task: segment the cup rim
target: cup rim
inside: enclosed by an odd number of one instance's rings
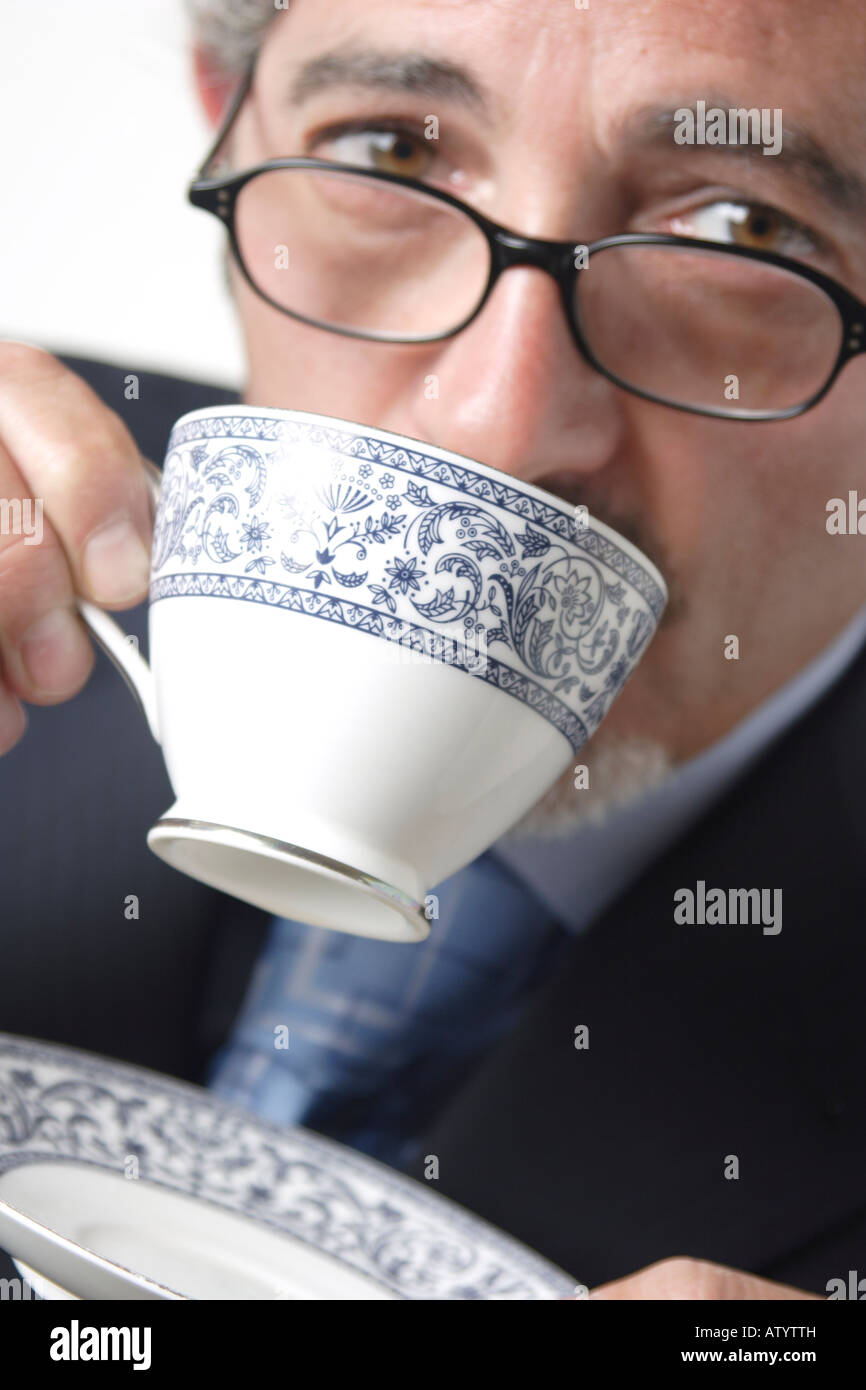
[[[240,414],[264,416],[279,419],[287,417],[331,427],[346,426],[354,430],[367,431],[397,445],[417,446],[416,451],[428,452],[458,466],[479,472],[491,480],[504,484],[533,497],[565,516],[572,517],[575,509],[551,492],[492,466],[438,445],[380,427],[340,417],[286,407],[268,407],[239,403],[202,407],[184,413],[173,422],[168,441],[178,426],[200,419]],[[587,509],[589,524],[587,529],[595,531],[627,552],[633,560],[651,571],[667,603],[669,594],[667,582],[655,563],[631,541],[599,519]]]

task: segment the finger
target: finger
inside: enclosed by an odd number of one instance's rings
[[[21,717],[15,713],[14,701],[23,699],[38,704],[51,704],[75,694],[89,676],[95,656],[77,612],[71,577],[65,553],[43,508],[29,494],[27,484],[0,441],[0,649],[3,685],[8,697],[3,721],[7,739],[12,740]]]
[[[2,677],[2,667],[0,667],[0,756],[11,750],[22,738],[27,726],[27,717],[23,706],[6,685]]]
[[[163,474],[161,469],[147,457],[142,456],[142,461],[148,476],[148,481],[151,493],[152,502],[156,505],[160,486],[161,486]]]
[[[597,1287],[588,1294],[591,1300],[623,1301],[632,1300],[815,1300],[819,1295],[710,1262],[682,1257],[675,1257],[658,1262],[628,1276]]]
[[[149,486],[140,453],[126,427],[84,381],[49,354],[22,344],[0,342],[0,437],[34,498],[41,498],[68,561],[76,591],[107,607],[125,607],[144,598],[148,585],[152,516]]]

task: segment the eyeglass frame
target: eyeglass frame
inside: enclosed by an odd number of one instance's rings
[[[253,82],[257,58],[253,56],[228,106],[207,154],[187,188],[188,202],[218,217],[226,226],[235,260],[251,289],[269,305],[293,319],[343,336],[387,344],[420,345],[447,340],[464,330],[480,313],[505,269],[524,264],[548,273],[557,283],[572,338],[583,359],[601,375],[632,395],[669,408],[706,417],[751,423],[762,423],[798,417],[817,405],[828,393],[849,361],[866,352],[866,305],[831,276],[777,253],[666,233],[619,233],[588,244],[524,236],[489,218],[452,194],[412,177],[309,156],[288,156],[266,160],[252,167],[226,175],[208,175],[208,169],[230,131]],[[838,355],[823,386],[802,404],[773,411],[724,410],[672,401],[624,381],[598,361],[584,338],[577,309],[579,273],[588,266],[578,266],[576,252],[585,252],[588,264],[602,250],[628,245],[663,246],[734,257],[773,266],[813,284],[831,301],[840,317],[843,331]],[[446,204],[473,222],[486,240],[490,257],[490,269],[486,286],[474,309],[463,321],[447,331],[420,337],[403,338],[332,325],[307,317],[277,302],[254,280],[244,260],[236,235],[235,210],[240,192],[255,177],[274,170],[295,168],[346,174],[412,190]]]

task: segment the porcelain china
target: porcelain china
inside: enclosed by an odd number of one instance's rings
[[[8,1250],[44,1296],[95,1299],[505,1299],[555,1299],[574,1293],[575,1281],[529,1250],[422,1184],[358,1153],[301,1128],[281,1128],[217,1099],[201,1088],[71,1048],[0,1034],[0,1247]]]
[[[364,935],[411,941],[427,936],[429,889],[484,852],[537,801],[593,734],[652,638],[667,598],[663,577],[645,557],[618,534],[539,488],[447,451],[368,426],[295,411],[237,406],[191,412],[176,422],[169,441],[156,517],[150,592],[149,667],[107,613],[83,602],[84,615],[136,691],[164,755],[176,801],[147,836],[151,849],[177,868],[272,913]]]

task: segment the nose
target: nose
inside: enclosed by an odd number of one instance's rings
[[[431,443],[468,456],[529,482],[563,472],[577,478],[601,471],[615,454],[623,433],[622,402],[618,390],[583,359],[571,335],[556,282],[539,268],[516,265],[504,272],[475,320],[458,335],[439,344],[430,370],[435,374],[437,395],[417,394],[412,408],[414,428]]]

